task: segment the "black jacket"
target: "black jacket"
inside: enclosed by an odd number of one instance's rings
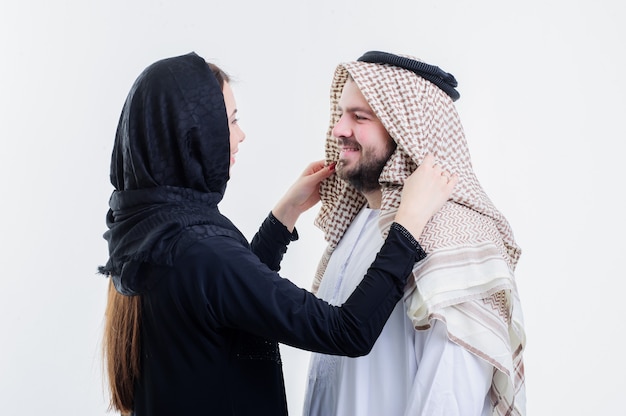
[[[188,244],[182,243],[175,251],[174,262],[171,267],[144,267],[141,272],[151,275],[156,284],[142,296],[142,375],[135,392],[135,412],[136,416],[179,415],[287,415],[287,410],[278,342],[317,352],[355,356],[368,354],[395,305],[401,298],[405,279],[417,259],[415,246],[393,227],[385,244],[363,281],[342,307],[332,306],[275,273],[289,239],[287,229],[267,218],[249,248],[229,236],[215,235]]]

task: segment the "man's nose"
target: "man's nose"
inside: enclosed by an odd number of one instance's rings
[[[332,130],[332,135],[336,138],[346,137],[350,137],[351,135],[351,130],[344,116],[342,115],[339,119],[335,125]]]

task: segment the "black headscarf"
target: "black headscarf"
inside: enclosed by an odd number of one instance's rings
[[[161,60],[147,67],[136,80],[129,93],[121,113],[112,154],[110,179],[115,189],[110,199],[107,220],[108,231],[103,234],[109,245],[109,259],[106,265],[99,268],[100,273],[111,275],[118,291],[127,295],[139,294],[151,283],[137,271],[144,262],[160,265],[171,265],[173,250],[184,229],[196,225],[205,225],[205,231],[196,235],[206,235],[206,230],[217,230],[245,242],[245,238],[227,218],[220,214],[217,206],[224,194],[229,176],[230,150],[228,121],[221,87],[204,59],[193,53]]]

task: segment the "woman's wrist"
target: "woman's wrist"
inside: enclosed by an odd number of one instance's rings
[[[279,201],[279,202],[271,211],[275,218],[279,221],[291,232],[292,232],[299,217],[300,213],[295,209],[289,207],[289,204],[284,203],[283,201]]]
[[[420,220],[419,215],[410,213],[406,213],[400,208],[395,216],[394,221],[399,224],[412,234],[411,235],[416,239],[419,239],[422,233],[427,221]]]

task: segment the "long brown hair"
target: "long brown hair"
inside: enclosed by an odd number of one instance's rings
[[[123,415],[129,415],[134,407],[134,385],[140,375],[141,367],[140,355],[141,348],[140,341],[141,319],[141,296],[126,296],[117,292],[111,279],[109,283],[103,338],[103,356],[105,371],[110,392],[109,410],[119,411]],[[224,83],[230,81],[230,77],[215,64],[207,63],[223,90]]]
[[[134,398],[134,384],[140,373],[140,333],[141,311],[141,296],[126,296],[117,292],[111,279],[109,283],[107,304],[105,312],[105,321],[103,350],[106,367],[106,374],[109,382],[110,394],[109,410],[119,410],[123,415],[130,414],[133,408]]]

